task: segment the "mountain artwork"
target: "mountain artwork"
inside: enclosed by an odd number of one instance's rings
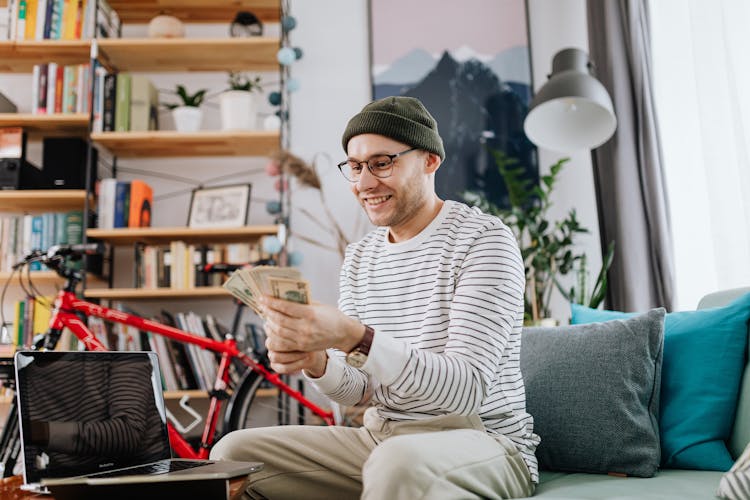
[[[466,190],[482,192],[489,200],[502,207],[508,207],[507,191],[489,149],[501,150],[518,160],[530,180],[538,183],[538,164],[536,150],[523,132],[523,121],[527,113],[531,95],[530,61],[526,39],[525,6],[523,0],[463,0],[461,16],[445,20],[444,3],[424,0],[379,0],[371,2],[373,73],[373,99],[395,95],[404,95],[419,98],[436,118],[446,151],[446,157],[436,176],[436,189],[441,198],[461,201]],[[423,5],[420,22],[435,28],[447,21],[453,36],[446,36],[438,29],[421,29],[405,24],[403,30],[398,30],[398,23],[408,18],[408,9]],[[384,32],[378,21],[386,22],[392,30]],[[497,32],[504,22],[508,27],[505,34]],[[401,13],[395,19],[389,9]],[[516,17],[515,22],[508,18],[509,13]],[[482,32],[483,25],[490,32]]]

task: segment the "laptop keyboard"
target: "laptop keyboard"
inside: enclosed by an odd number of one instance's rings
[[[180,471],[200,466],[209,465],[214,462],[208,461],[174,461],[168,459],[141,466],[117,470],[109,472],[98,473],[89,477],[103,478],[110,477],[137,475],[154,475]]]

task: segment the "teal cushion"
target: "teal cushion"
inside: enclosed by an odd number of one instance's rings
[[[663,467],[727,471],[733,462],[725,442],[730,436],[734,419],[747,342],[748,321],[750,317],[750,294],[745,294],[725,307],[669,313],[665,317],[664,348],[661,386],[660,429]],[[638,314],[596,310],[573,304],[571,323],[578,324],[605,321],[630,317]]]

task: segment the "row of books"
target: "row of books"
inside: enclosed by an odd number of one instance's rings
[[[106,0],[8,0],[5,7],[0,8],[0,39],[20,41],[25,40],[71,40],[113,37],[119,37],[121,22],[117,13],[110,6]]]
[[[110,73],[97,63],[94,73],[93,116],[92,128],[94,132],[111,131],[145,131],[158,129],[158,113],[159,99],[157,89],[149,79],[142,75],[132,74],[128,72]]]
[[[89,113],[91,104],[90,73],[90,64],[64,65],[51,62],[42,64],[34,65],[32,75],[31,109],[34,114],[70,113]]]
[[[142,245],[137,248],[135,267],[135,287],[148,289],[163,288],[193,288],[197,286],[220,286],[228,276],[223,273],[209,273],[202,271],[205,264],[244,264],[261,260],[260,246],[241,243],[233,244],[199,245],[189,245],[182,241],[173,241],[168,245]]]
[[[97,228],[106,229],[133,227],[150,227],[153,201],[153,190],[151,186],[142,180],[120,181],[114,178],[106,178],[99,181],[97,205]]]
[[[46,249],[53,245],[68,244],[78,244],[82,242],[83,232],[83,212],[79,210],[64,212],[52,212],[35,215],[5,215],[0,217],[0,272],[9,272],[14,264],[20,261],[30,252],[35,249]],[[32,263],[32,270],[41,270],[41,263]]]
[[[4,342],[11,343],[14,347],[23,346],[30,347],[33,343],[33,337],[38,334],[46,332],[51,316],[51,307],[55,297],[28,297],[14,303],[14,310],[13,325],[10,334],[10,339],[3,339]]]
[[[118,323],[106,323],[100,318],[88,317],[87,325],[96,338],[102,342],[109,350],[128,351],[152,351],[158,354],[165,389],[170,391],[183,390],[212,390],[218,365],[218,358],[216,354],[192,344],[175,341],[164,336],[141,331],[134,327]],[[27,348],[33,344],[34,337],[47,331],[51,315],[51,307],[54,297],[28,297],[15,303],[13,324],[9,338],[3,339],[9,355],[20,347]],[[192,312],[171,314],[163,310],[154,320],[206,338],[222,341],[228,329],[222,325],[210,314],[203,318]],[[61,351],[80,350],[84,348],[78,338],[65,328],[55,349]],[[130,313],[134,312],[120,303],[114,303],[113,308]],[[240,374],[233,370],[230,374],[235,382]]]
[[[175,341],[164,336],[142,331],[130,326],[117,323],[107,324],[98,318],[89,318],[89,326],[93,333],[110,349],[125,351],[133,351],[148,350],[156,352],[159,358],[165,390],[212,390],[219,361],[216,354],[192,344]],[[171,314],[163,310],[154,320],[206,338],[222,341],[228,330],[210,314],[203,318],[192,312]],[[115,304],[115,307],[126,312],[132,312],[120,304]],[[239,374],[233,371],[232,378],[236,380]]]

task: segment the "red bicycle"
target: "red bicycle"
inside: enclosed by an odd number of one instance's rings
[[[255,352],[254,357],[238,348],[237,342],[233,335],[227,334],[223,341],[214,340],[132,314],[98,305],[78,298],[76,291],[83,278],[82,272],[69,264],[82,259],[84,254],[92,254],[102,250],[99,244],[54,246],[46,252],[34,251],[14,268],[20,270],[33,262],[40,262],[66,280],[56,297],[48,330],[35,344],[35,349],[54,349],[64,328],[68,328],[84,345],[88,351],[107,351],[106,347],[89,329],[83,319],[89,316],[97,317],[106,321],[126,324],[141,330],[164,336],[179,342],[190,343],[220,355],[213,390],[209,391],[210,403],[200,443],[196,449],[169,423],[169,437],[172,448],[180,458],[206,459],[216,438],[219,419],[223,403],[227,402],[221,429],[223,433],[247,427],[250,420],[256,394],[262,382],[266,381],[322,419],[328,425],[334,425],[334,413],[321,408],[284,382],[280,376],[269,369],[267,359],[257,359],[263,355]],[[230,367],[233,363],[242,375],[237,383],[230,389]],[[6,447],[13,441],[5,436],[11,426],[5,425],[1,442]],[[12,407],[9,415],[15,414]]]

